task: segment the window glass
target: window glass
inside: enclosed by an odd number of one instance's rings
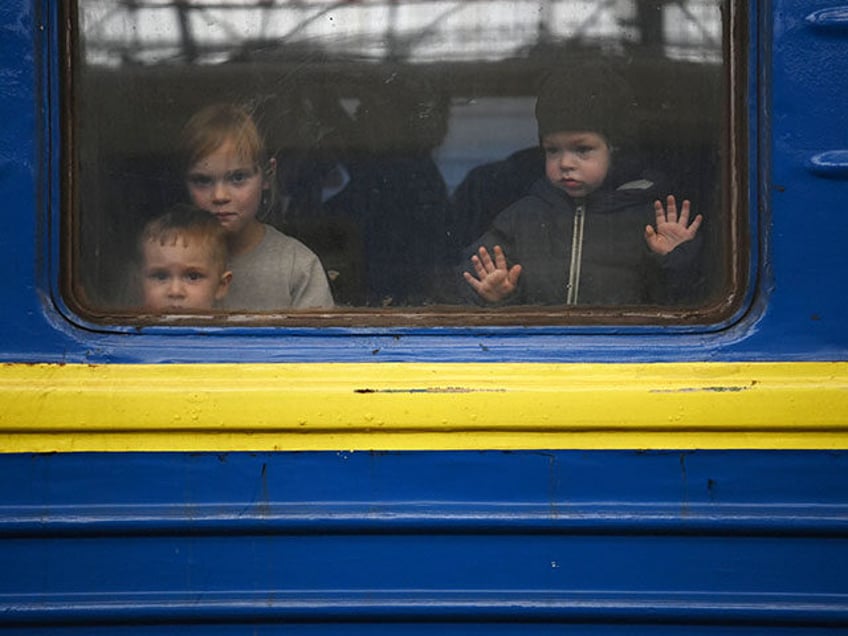
[[[79,0],[71,13],[73,59],[68,63],[69,119],[66,129],[71,167],[67,203],[65,292],[75,309],[104,322],[233,316],[350,324],[461,324],[612,323],[719,319],[739,294],[740,218],[730,195],[743,177],[727,168],[740,151],[728,78],[735,63],[728,55],[731,12],[721,0],[426,0],[290,1],[240,0]]]

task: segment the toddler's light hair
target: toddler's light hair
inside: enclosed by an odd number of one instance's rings
[[[177,204],[161,215],[153,219],[146,224],[139,238],[138,244],[139,262],[143,264],[144,245],[151,241],[162,245],[174,245],[181,240],[184,244],[195,240],[208,244],[213,262],[218,265],[221,271],[226,270],[228,259],[228,251],[226,239],[226,231],[214,215],[204,210],[188,204]]]

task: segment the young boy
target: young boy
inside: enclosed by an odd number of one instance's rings
[[[615,187],[612,176],[614,153],[611,140],[616,132],[623,139],[638,117],[632,112],[633,100],[612,74],[598,74],[570,82],[557,76],[549,79],[538,96],[536,110],[539,138],[545,154],[545,177],[536,182],[525,197],[508,207],[496,217],[490,230],[466,250],[462,275],[471,298],[478,303],[541,304],[626,305],[675,302],[685,295],[696,261],[697,245],[692,242],[703,219],[700,214],[690,223],[690,202],[684,200],[679,211],[674,196],[668,196],[664,207],[652,182],[644,178]],[[609,103],[615,109],[613,118],[609,114]]]
[[[232,277],[231,272],[227,270],[227,247],[225,230],[214,215],[189,205],[178,205],[148,223],[141,234],[138,247],[141,259],[141,282],[144,310],[156,313],[188,313],[212,309],[227,293]]]

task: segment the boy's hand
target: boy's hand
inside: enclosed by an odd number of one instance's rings
[[[668,254],[679,245],[694,238],[702,221],[702,215],[697,215],[689,225],[690,203],[687,199],[683,201],[679,217],[677,210],[676,201],[674,195],[668,195],[667,200],[667,211],[663,206],[662,202],[658,200],[654,202],[654,206],[656,214],[656,229],[649,224],[645,229],[645,239],[650,249],[657,254],[664,255]]]
[[[471,257],[477,277],[468,272],[464,272],[464,278],[484,300],[491,302],[497,302],[509,296],[515,291],[522,268],[518,263],[511,268],[507,267],[506,258],[500,246],[496,245],[494,249],[494,262],[485,247],[480,247],[477,254]]]

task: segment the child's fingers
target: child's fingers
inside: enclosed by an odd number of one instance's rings
[[[522,270],[522,266],[520,264],[516,264],[513,268],[508,271],[507,278],[508,281],[511,285],[514,288],[517,283],[520,276]]]
[[[497,269],[507,270],[506,258],[502,249],[499,245],[494,245],[494,252],[495,258],[494,262]]]
[[[684,228],[688,226],[690,213],[690,201],[685,199],[682,203],[679,219],[679,222]]]
[[[677,206],[675,197],[669,194],[666,201],[667,205],[666,219],[672,223],[676,223],[678,219]]]
[[[702,223],[703,219],[702,215],[698,214],[689,226],[688,229],[690,236],[694,236],[697,232]]]
[[[483,245],[479,248],[477,254],[471,256],[471,260],[476,276],[470,272],[463,272],[463,278],[481,297],[488,301],[495,302],[512,293],[522,270],[520,265],[515,265],[511,270],[507,268],[506,257],[501,247],[497,244],[493,248],[494,262],[488,250]]]
[[[480,261],[486,273],[487,272],[492,272],[495,268],[494,264],[488,251],[484,246],[481,246],[478,251]]]
[[[666,221],[666,213],[665,208],[663,204],[660,200],[654,200],[654,206],[656,219],[656,223],[658,226]]]
[[[507,275],[503,272],[497,272],[481,280],[474,278],[469,272],[464,272],[463,275],[466,281],[480,297],[490,302],[496,302],[500,300],[511,292],[511,290],[504,288],[504,280]]]
[[[482,282],[473,276],[468,272],[463,272],[463,275],[467,283],[472,286],[475,291],[479,291],[482,285]]]
[[[486,273],[487,273],[482,264],[478,256],[474,255],[471,258],[471,262],[478,277],[481,278],[485,277]]]

